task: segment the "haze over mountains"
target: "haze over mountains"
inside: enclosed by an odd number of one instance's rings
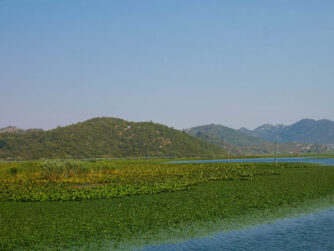
[[[282,125],[275,125],[266,124],[259,127],[253,130],[249,130],[245,128],[242,128],[237,131],[244,133],[248,135],[262,138],[272,142],[282,142],[280,143],[289,142],[311,143],[326,144],[334,144],[334,122],[326,119],[320,120],[307,119],[303,119],[293,124],[288,126]]]
[[[243,155],[256,154],[262,154],[273,153],[274,149],[274,146],[272,142],[279,142],[279,152],[284,154],[293,153],[325,153],[333,150],[334,137],[334,122],[327,120],[323,120],[317,121],[309,119],[304,119],[290,126],[279,125],[275,126],[267,124],[259,127],[252,131],[245,128],[237,130],[220,125],[212,124],[194,127],[186,130],[187,133],[191,135],[202,139],[210,143],[218,146],[233,154]]]
[[[184,130],[188,133],[188,134],[206,141],[211,144],[217,145],[232,154],[242,155],[247,152],[248,154],[269,153],[270,152],[273,144],[269,142],[258,137],[250,136],[244,133],[238,131],[234,129],[221,125],[210,124],[208,125],[199,126]]]

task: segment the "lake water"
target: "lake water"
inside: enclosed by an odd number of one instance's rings
[[[260,163],[273,162],[276,160],[273,158],[254,158],[252,159],[232,159],[226,160],[228,159],[218,160],[220,159],[214,160],[205,160],[175,161],[171,161],[168,163]],[[334,165],[334,158],[319,158],[311,157],[313,158],[307,157],[300,157],[298,158],[292,157],[290,158],[277,158],[278,163],[279,162],[302,163],[300,162],[307,163],[315,163],[327,165]]]
[[[318,213],[302,217],[279,220],[273,224],[263,225],[257,226],[250,229],[246,229],[227,233],[220,233],[208,238],[190,240],[182,243],[174,244],[151,246],[144,249],[145,251],[162,250],[160,251],[179,250],[252,250],[334,250],[334,209]]]
[[[161,250],[161,251],[178,250],[262,250],[334,250],[334,206],[333,208],[319,213],[315,213],[300,217],[279,220],[272,224],[261,225],[246,229],[224,233],[219,233],[207,238],[189,240],[181,243],[149,246],[143,249],[146,251]],[[170,163],[254,163],[275,162],[274,158],[258,158],[254,159],[241,159],[219,160],[174,161]],[[315,163],[329,165],[334,165],[334,158],[278,158],[278,162],[298,162]]]

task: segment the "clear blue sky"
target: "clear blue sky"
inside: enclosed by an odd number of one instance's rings
[[[318,0],[233,1],[159,0],[80,1],[70,0],[27,1],[0,0],[0,127],[14,125],[24,128],[36,127],[49,129],[99,116],[113,116],[135,121],[154,121],[180,129],[210,123],[217,123],[236,128],[243,126],[253,128],[264,123],[276,123],[290,124],[302,118],[327,119],[334,120],[334,1]]]

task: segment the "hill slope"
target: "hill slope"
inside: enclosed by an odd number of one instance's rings
[[[108,156],[113,157],[117,157],[174,156],[183,156],[181,157],[223,155],[224,151],[218,147],[209,144],[197,138],[190,136],[183,132],[168,127],[163,125],[150,122],[130,122],[120,119],[102,117],[104,118],[96,118],[79,123],[46,131],[28,131],[17,133],[0,133],[0,158],[30,159],[43,158],[66,158],[70,157],[77,158],[100,157]]]
[[[304,119],[300,121],[289,126],[279,125],[274,126],[269,124],[263,125],[253,130],[248,130],[244,128],[238,130],[251,136],[255,136],[260,137],[269,141],[284,142],[296,142],[307,143],[330,144],[334,144],[334,122],[329,120],[320,120]]]

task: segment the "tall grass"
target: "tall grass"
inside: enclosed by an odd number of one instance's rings
[[[62,161],[52,161],[34,162],[30,162],[24,163],[18,166],[8,168],[5,172],[9,175],[19,177],[17,176],[44,179],[51,181],[57,181],[65,179],[73,178],[92,177],[110,175],[115,168],[115,163],[108,161],[87,161],[67,160]]]

